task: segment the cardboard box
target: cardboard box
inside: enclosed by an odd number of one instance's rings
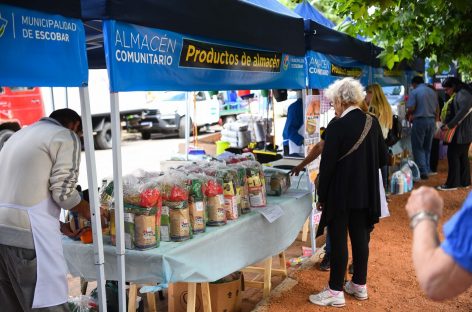
[[[216,155],[216,146],[215,142],[221,139],[221,134],[219,133],[211,133],[213,134],[199,135],[198,138],[198,148],[200,148],[204,149],[207,155],[211,155],[212,156]],[[185,143],[180,143],[179,146],[178,152],[184,154],[185,152]],[[190,147],[194,147],[194,139],[192,136],[190,139]]]
[[[210,291],[212,312],[236,312],[240,311],[241,291],[241,279],[224,283],[210,284]],[[168,312],[186,312],[187,310],[188,288],[187,283],[175,283],[169,284],[168,293]],[[199,284],[197,284],[196,308],[195,309],[196,312],[203,312],[203,306],[201,292],[201,288]]]

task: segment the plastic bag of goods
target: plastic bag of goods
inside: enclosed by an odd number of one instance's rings
[[[407,192],[411,191],[413,188],[413,180],[414,180],[412,171],[408,164],[406,164],[401,167],[401,171],[404,173],[406,180],[407,188]]]
[[[229,167],[235,169],[237,173],[238,177],[238,184],[236,188],[238,207],[239,211],[243,214],[250,212],[249,192],[248,187],[246,172],[246,167],[241,164],[238,163],[229,165]]]
[[[189,200],[188,198],[190,220],[193,233],[201,233],[206,231],[207,214],[205,204],[204,188],[205,186],[204,180],[204,176],[196,174],[190,174],[186,182],[189,194]]]
[[[238,175],[236,170],[228,167],[227,168],[221,169],[217,172],[217,177],[220,178],[223,182],[224,206],[226,212],[226,216],[228,220],[236,220],[239,216],[238,205],[237,186],[239,183]]]
[[[291,184],[290,175],[285,171],[273,168],[264,168],[263,171],[264,171],[266,190],[267,195],[280,196],[284,193],[289,189]]]
[[[247,161],[242,163],[246,166],[246,173],[248,185],[249,197],[250,205],[252,208],[265,207],[267,202],[266,200],[265,179],[264,174],[262,170],[262,166],[256,161]]]
[[[159,230],[162,206],[162,198],[157,186],[150,178],[138,177],[134,175],[128,175],[123,177],[124,226],[125,232],[125,248],[143,250],[155,248],[159,245],[160,229]],[[111,226],[110,233],[112,244],[116,244],[115,213],[115,208],[110,212]]]
[[[211,176],[207,176],[207,180],[205,182],[204,193],[206,197],[206,207],[208,215],[207,226],[219,226],[227,224],[227,217],[225,208],[225,204],[223,190],[223,183],[221,179]]]
[[[392,175],[391,181],[390,190],[392,194],[402,194],[406,192],[408,192],[408,183],[405,174],[400,170],[395,172]]]
[[[192,234],[190,222],[190,216],[188,204],[188,197],[189,197],[186,180],[187,180],[185,176],[174,172],[171,174],[167,174],[159,178],[159,183],[162,194],[163,201],[161,223],[161,239],[164,241],[182,241],[190,239]]]
[[[98,311],[98,306],[95,300],[95,299],[90,296],[86,295],[79,295],[81,296],[73,297],[69,297],[67,303],[68,307],[71,312],[93,312]]]

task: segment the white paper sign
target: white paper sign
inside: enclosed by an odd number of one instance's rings
[[[259,208],[253,209],[263,215],[266,218],[269,223],[272,223],[283,215],[284,215],[284,211],[282,209],[279,205],[271,205],[264,208]]]

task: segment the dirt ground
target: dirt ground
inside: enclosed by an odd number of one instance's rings
[[[368,281],[369,300],[363,301],[358,301],[346,295],[346,305],[342,310],[347,311],[472,311],[472,288],[457,298],[443,302],[434,302],[426,298],[420,289],[415,276],[411,258],[411,252],[412,234],[408,225],[408,219],[404,207],[410,193],[390,196],[389,208],[391,216],[382,220],[375,228],[371,236]],[[297,267],[289,269],[289,277],[297,281],[297,285],[290,289],[282,292],[279,297],[271,297],[265,311],[275,312],[336,310],[336,308],[317,307],[308,301],[308,296],[323,289],[329,279],[329,272],[322,272],[317,269],[318,263],[312,261],[301,268]],[[442,241],[442,225],[447,220],[460,208],[463,201],[472,188],[440,193],[444,200],[445,204],[444,214],[440,221],[439,233]],[[262,299],[262,289],[246,289],[242,294],[241,312],[247,312],[252,311]],[[415,188],[422,185],[435,186],[445,183],[447,174],[447,161],[440,161],[439,174],[431,177],[427,181],[415,183]],[[310,246],[309,242],[301,242],[300,237],[286,251],[287,259],[301,255],[301,246]],[[70,295],[78,295],[80,291],[78,278],[69,278]],[[157,300],[158,311],[167,311],[167,300]],[[282,282],[282,278],[276,276],[271,279],[273,289]],[[89,283],[88,292],[94,287],[96,283]],[[278,267],[277,262],[274,257],[274,267]],[[321,238],[316,245],[323,243]]]
[[[391,216],[380,221],[373,232],[371,237],[368,279],[369,300],[359,301],[346,295],[346,305],[342,310],[347,311],[472,311],[472,288],[457,298],[442,302],[434,302],[426,298],[419,288],[413,267],[411,257],[412,234],[408,225],[408,218],[404,209],[409,194],[390,196],[389,208]],[[271,299],[268,311],[273,312],[335,310],[335,308],[327,308],[315,306],[308,301],[308,295],[320,291],[327,283],[329,276],[329,272],[322,272],[316,269],[317,263],[312,268],[295,270],[289,275],[298,281],[298,285],[276,298]],[[439,192],[445,201],[444,214],[440,221],[439,233],[442,241],[442,226],[461,206],[471,188],[453,191]],[[415,183],[415,189],[421,185],[432,186],[444,184],[447,174],[447,161],[440,161],[439,174],[431,177],[427,181]]]

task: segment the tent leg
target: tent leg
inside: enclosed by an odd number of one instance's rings
[[[104,262],[104,257],[102,233],[100,210],[100,206],[98,198],[98,190],[96,168],[95,153],[93,139],[93,131],[91,117],[88,87],[81,87],[79,90],[81,105],[82,123],[84,134],[85,153],[86,157],[87,173],[89,196],[91,211],[94,257],[94,261],[97,272],[97,283],[99,306],[100,311],[106,311],[106,298],[105,285]]]
[[[111,112],[112,134],[113,173],[114,189],[115,221],[116,235],[116,252],[117,260],[118,282],[119,306],[119,311],[124,312],[126,308],[125,275],[125,251],[124,228],[123,188],[122,185],[122,169],[121,146],[121,126],[119,108],[119,100],[118,93],[110,93]]]

